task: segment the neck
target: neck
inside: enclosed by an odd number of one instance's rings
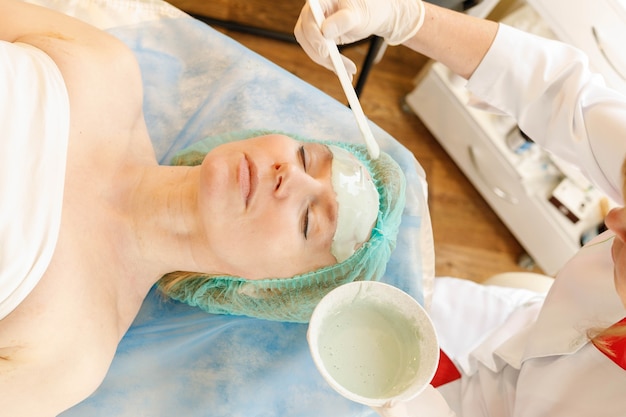
[[[200,265],[193,253],[207,246],[197,207],[197,198],[199,174],[199,167],[167,166],[156,166],[143,169],[134,188],[128,195],[125,205],[126,209],[128,245],[132,248],[132,267],[141,281],[139,285],[150,287],[165,274],[174,271],[205,271],[211,269],[211,260],[204,256]],[[208,248],[200,253],[208,253]]]

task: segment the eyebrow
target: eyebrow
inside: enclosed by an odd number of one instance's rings
[[[321,148],[322,147],[327,158],[328,159],[332,160],[333,159],[333,155],[328,145],[324,144],[320,144]]]
[[[309,142],[305,142],[301,144],[308,149],[310,153],[312,149],[316,153],[322,155],[322,161],[327,160],[331,160],[332,162],[333,155],[328,145],[321,143]]]

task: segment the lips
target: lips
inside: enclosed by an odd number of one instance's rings
[[[249,161],[246,155],[244,155],[239,164],[238,169],[238,180],[243,201],[247,207],[254,193],[256,187],[257,179],[255,166]]]

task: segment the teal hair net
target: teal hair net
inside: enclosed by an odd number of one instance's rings
[[[343,284],[359,280],[379,280],[384,273],[387,263],[396,244],[396,239],[405,203],[405,177],[397,163],[383,151],[377,160],[371,160],[364,145],[339,142],[317,141],[286,133],[273,131],[256,130],[232,133],[207,138],[176,154],[171,163],[178,165],[196,165],[201,163],[206,153],[222,143],[270,134],[284,134],[302,142],[316,142],[335,145],[348,150],[356,156],[369,171],[378,190],[380,199],[379,213],[370,238],[351,256],[342,262],[289,278],[250,280],[239,277],[193,274],[163,291],[169,297],[212,313],[222,314],[243,315],[277,321],[308,322],[313,310],[323,296],[333,289]]]

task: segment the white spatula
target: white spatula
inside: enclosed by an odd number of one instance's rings
[[[380,153],[380,149],[371,131],[356,94],[342,60],[336,44],[331,40],[326,40],[332,63],[341,85],[357,122],[358,126],[365,141],[369,154],[372,159],[377,159]],[[323,11],[318,0],[307,0],[317,24],[321,28],[323,20],[325,19]]]

